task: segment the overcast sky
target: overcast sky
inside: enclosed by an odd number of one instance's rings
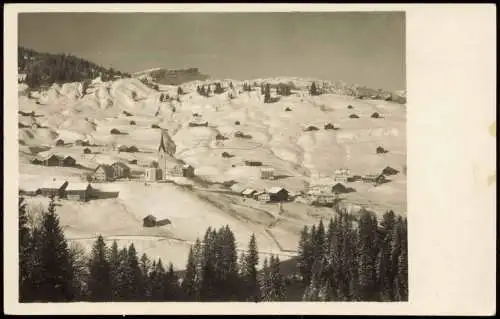
[[[204,73],[216,78],[250,79],[259,77],[282,76],[310,77],[328,80],[341,80],[371,87],[393,90],[406,89],[405,54],[405,13],[372,13],[368,12],[352,13],[333,13],[27,13],[19,15],[19,45],[45,52],[70,53],[103,65],[127,72],[133,72],[156,67],[176,68],[197,67]]]

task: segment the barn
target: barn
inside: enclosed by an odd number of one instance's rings
[[[160,180],[162,175],[162,171],[160,168],[152,167],[146,167],[144,171],[144,175],[145,181],[157,181],[159,178]]]
[[[143,218],[143,227],[152,227],[156,226],[156,224],[157,218],[150,214]]]
[[[285,189],[281,187],[272,187],[265,192],[269,194],[270,201],[286,201],[288,198],[288,194],[289,192]]]
[[[399,173],[399,171],[389,166],[388,166],[382,170],[382,174],[389,176],[391,175],[395,175]]]
[[[110,165],[104,164],[100,164],[96,169],[94,173],[94,177],[95,181],[102,182],[108,181],[112,180],[113,176],[113,170]]]
[[[255,198],[262,202],[267,202],[271,201],[271,198],[269,193],[265,192],[259,192],[254,194]]]
[[[52,181],[44,183],[40,188],[40,193],[44,196],[50,197],[55,196],[60,198],[64,197],[65,193],[65,189],[67,188],[68,184],[68,182],[63,180],[59,180],[59,181],[54,179]]]
[[[371,175],[366,175],[362,177],[362,180],[365,182],[372,183],[377,184],[375,185],[381,184],[387,181],[385,176],[383,174],[373,175],[369,174]]]
[[[60,166],[68,167],[72,167],[76,165],[76,161],[73,157],[69,156],[66,156],[62,158],[61,157]]]
[[[91,196],[92,188],[90,184],[88,183],[71,183],[65,188],[66,198],[69,200],[84,201],[88,201],[89,200]]]
[[[113,178],[117,179],[118,178],[128,178],[130,175],[130,169],[127,165],[122,162],[116,162],[111,165],[112,172],[113,174]]]
[[[244,191],[240,193],[245,197],[252,198],[257,191],[256,190],[251,188],[246,188],[248,189],[242,190]]]
[[[337,194],[341,194],[349,192],[349,190],[346,186],[341,183],[336,183],[332,188],[332,193]]]
[[[60,159],[57,155],[53,154],[51,154],[49,155],[43,159],[43,165],[48,166],[59,166],[60,164]]]

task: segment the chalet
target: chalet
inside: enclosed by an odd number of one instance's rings
[[[152,167],[146,167],[144,173],[145,182],[146,181],[156,181],[162,178],[162,171],[160,168]]]
[[[272,187],[265,192],[268,193],[271,201],[286,201],[288,198],[288,191],[285,189],[281,187]]]
[[[66,189],[68,185],[68,181],[58,181],[54,179],[54,180],[43,184],[40,188],[40,193],[44,196],[50,197],[55,196],[60,198],[64,197],[65,193],[65,189]]]
[[[334,180],[337,182],[348,182],[350,178],[350,170],[346,168],[340,168],[342,169],[337,169],[334,174]]]
[[[230,188],[232,192],[240,194],[244,191],[245,191],[245,188],[241,185],[236,183],[232,185],[231,184]]]
[[[64,146],[65,144],[64,140],[60,139],[57,140],[55,145],[58,146]]]
[[[246,160],[244,162],[246,167],[247,166],[261,166],[262,164],[262,162],[258,161]]]
[[[67,186],[65,190],[66,198],[70,200],[83,201],[87,201],[89,200],[91,196],[92,188],[90,184],[88,183],[72,183]]]
[[[275,169],[266,167],[267,168],[261,168],[261,179],[274,179],[274,170]]]
[[[156,226],[157,218],[152,215],[147,215],[147,216],[143,218],[143,227],[152,227]]]
[[[399,172],[399,171],[391,167],[388,166],[382,170],[382,174],[387,176],[394,175],[398,174]]]
[[[167,168],[167,175],[175,177],[194,177],[194,169],[191,165],[187,164],[176,164]]]
[[[336,183],[332,188],[332,193],[336,194],[340,194],[349,192],[349,190],[346,186],[341,183]]]
[[[113,178],[117,179],[118,178],[128,178],[130,175],[130,168],[125,164],[121,162],[116,162],[111,165],[113,176]]]
[[[335,203],[335,196],[331,194],[322,194],[320,195],[312,197],[311,204],[321,206],[329,206]]]
[[[384,175],[383,174],[375,175],[370,174],[362,177],[362,179],[364,182],[373,183],[377,185],[386,182],[386,179]]]
[[[98,182],[102,182],[109,181],[113,179],[113,170],[111,166],[106,164],[100,164],[96,169],[94,175],[94,180]]]
[[[69,156],[64,156],[62,159],[61,157],[60,166],[68,167],[72,167],[76,165],[76,161],[73,157]]]
[[[262,202],[269,202],[271,201],[271,197],[269,193],[265,192],[259,192],[254,195],[256,199],[257,199]]]
[[[240,193],[245,197],[252,198],[257,191],[256,190],[251,188],[246,188],[248,189],[242,190],[244,191]]]
[[[59,166],[60,164],[60,159],[57,155],[53,154],[50,154],[42,160],[43,164],[43,165],[48,166]]]

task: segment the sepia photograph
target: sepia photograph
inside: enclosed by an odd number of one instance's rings
[[[20,215],[21,219],[20,298],[21,302],[108,301],[408,301],[406,190],[405,16],[403,12],[335,12],[331,13],[29,13],[19,15],[18,44]]]
[[[381,10],[264,12],[185,11],[19,12],[17,18],[17,103],[17,164],[17,217],[17,300],[20,304],[81,303],[251,303],[258,305],[277,302],[406,304],[412,300],[414,276],[408,272],[413,252],[422,259],[418,239],[407,236],[417,210],[408,208],[407,176],[429,176],[430,172],[408,163],[407,62],[407,14],[404,10]],[[425,193],[424,185],[410,186]],[[417,112],[417,96],[410,112]]]

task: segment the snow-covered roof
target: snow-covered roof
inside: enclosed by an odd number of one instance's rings
[[[88,183],[80,183],[74,182],[76,183],[71,183],[66,187],[66,191],[82,191],[87,190],[87,188],[91,185]]]
[[[244,195],[249,195],[253,193],[258,192],[256,190],[251,188],[249,188],[245,189],[242,193]]]
[[[272,187],[268,189],[267,192],[270,193],[275,194],[281,191],[282,190],[284,190],[284,188],[280,187]]]
[[[53,181],[48,181],[44,182],[40,188],[47,189],[59,189],[66,183],[68,183],[64,180],[51,180]]]
[[[262,166],[261,171],[265,171],[270,172],[274,171],[274,168],[270,167],[263,167]]]

